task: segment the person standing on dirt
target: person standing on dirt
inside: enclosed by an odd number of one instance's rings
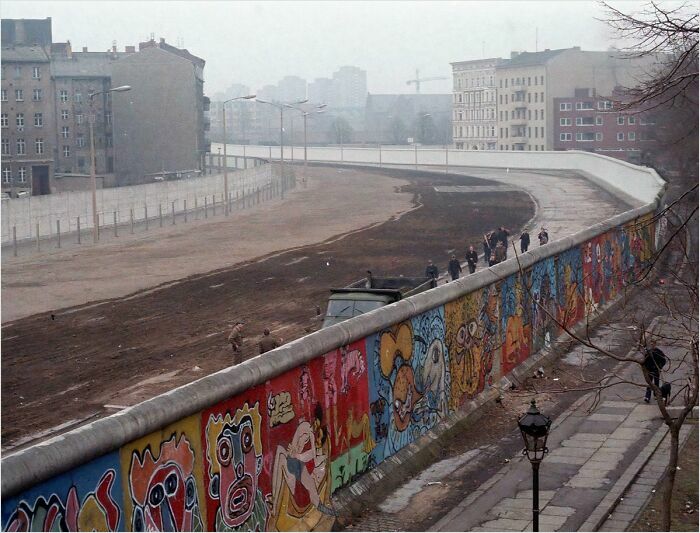
[[[241,351],[243,342],[243,332],[244,322],[236,321],[228,337],[228,341],[231,345],[234,356],[234,364],[239,364],[242,360],[242,355]]]
[[[530,236],[526,229],[521,233],[520,238],[520,245],[521,253],[523,253],[527,252],[530,242]]]
[[[263,335],[260,339],[258,345],[260,354],[270,351],[282,345],[282,339],[279,339],[271,335],[269,328],[264,328]]]
[[[510,231],[505,228],[504,226],[500,226],[496,234],[496,239],[497,243],[502,243],[504,250],[504,258],[508,257],[507,256],[508,246],[508,236],[510,235]]]
[[[649,375],[649,380],[657,387],[659,387],[660,374],[667,361],[665,353],[656,346],[656,340],[652,339],[649,344],[649,348],[645,352],[645,357],[643,363],[643,365]],[[652,388],[647,386],[644,401],[649,404],[652,392]]]
[[[433,264],[432,260],[429,260],[425,272],[425,277],[432,278],[436,280],[436,282],[439,276],[439,272],[437,266]]]
[[[538,241],[539,239],[540,246],[544,245],[548,243],[549,237],[547,230],[543,227],[542,226],[541,230],[538,235]]]
[[[449,262],[448,267],[448,271],[453,281],[454,280],[458,279],[462,271],[462,267],[459,261],[453,253]]]
[[[491,249],[487,234],[485,234],[483,238],[483,240],[484,262],[490,265],[491,251]]]
[[[468,250],[466,254],[466,258],[468,265],[470,275],[475,272],[478,261],[478,255],[473,246],[470,245]]]

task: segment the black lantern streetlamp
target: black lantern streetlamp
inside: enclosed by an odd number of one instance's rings
[[[546,443],[550,427],[552,422],[550,418],[540,413],[533,398],[530,408],[518,421],[518,425],[525,443],[525,448],[523,452],[528,458],[531,463],[533,471],[533,531],[539,531],[539,465],[547,451]]]

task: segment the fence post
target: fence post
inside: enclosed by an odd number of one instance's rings
[[[196,193],[194,199],[194,209],[195,219],[197,220],[199,219],[198,214],[198,208],[197,204],[198,204]]]
[[[415,170],[419,169],[418,168],[418,155],[417,144],[414,144],[414,152]]]
[[[61,248],[61,237],[60,224],[60,220],[58,220],[56,221],[57,231],[57,247],[60,248]]]
[[[96,216],[96,220],[95,222],[97,230],[97,236],[99,242],[100,234],[100,223],[99,225],[100,217],[98,213]]]
[[[14,257],[17,257],[18,253],[17,247],[16,228],[16,226],[13,226],[13,253]]]
[[[77,219],[77,243],[80,244],[81,244],[81,233],[80,220],[80,216],[78,216]]]
[[[159,203],[159,222],[161,229],[163,225],[163,224],[162,205],[163,204]]]
[[[175,213],[175,202],[174,200],[171,204],[172,214],[172,225],[174,225],[176,224]]]
[[[36,241],[37,251],[40,251],[40,236],[39,232],[40,230],[39,226],[39,224],[37,221],[36,226]]]
[[[257,190],[257,204],[259,204],[261,203],[260,192],[260,188],[258,185]]]
[[[182,202],[184,202],[183,206],[184,214],[184,222],[187,223],[187,204],[186,199]]]
[[[206,195],[204,198],[204,211],[205,219],[208,218],[208,199]]]
[[[144,204],[144,210],[145,228],[147,232],[149,228],[149,224],[148,213],[147,204]]]
[[[216,214],[216,207],[215,198],[215,194],[212,194],[212,202],[213,216],[217,215]]]
[[[133,234],[134,234],[134,209],[132,208],[130,208],[130,233]]]
[[[117,237],[118,237],[118,230],[117,213],[115,210],[113,213],[113,222],[114,236]]]

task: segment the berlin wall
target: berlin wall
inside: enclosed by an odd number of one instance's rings
[[[562,333],[541,307],[571,326],[618,298],[651,260],[656,247],[654,214],[664,192],[655,172],[635,166],[638,190],[655,189],[655,194],[637,208],[519,256],[523,275],[515,259],[314,333],[279,348],[42,443],[2,457],[2,525],[5,530],[135,530],[172,528],[178,530],[329,530],[333,521],[332,494],[375,468],[478,398]],[[619,183],[616,164],[598,161],[589,163],[596,179]]]
[[[158,217],[160,209],[166,216],[174,208],[178,213],[185,208],[203,207],[206,199],[211,207],[212,199],[222,205],[224,200],[224,181],[223,174],[188,179],[158,182],[146,184],[102,189],[97,190],[97,209],[100,225],[113,224],[115,212],[118,224],[129,223],[133,212],[135,221]],[[91,191],[76,191],[6,200],[2,200],[2,244],[11,243],[13,237],[12,228],[16,227],[17,240],[36,238],[36,224],[39,224],[40,236],[53,236],[56,231],[56,222],[60,221],[61,232],[76,232],[79,216],[82,229],[93,227]],[[272,165],[266,164],[245,169],[232,170],[228,176],[230,197],[232,201],[245,191],[269,184],[273,178]],[[233,155],[228,161],[234,162]]]

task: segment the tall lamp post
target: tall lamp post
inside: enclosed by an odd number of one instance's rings
[[[523,452],[528,458],[531,463],[533,472],[533,531],[539,531],[539,466],[544,456],[548,451],[546,444],[550,427],[552,422],[550,418],[542,414],[537,407],[534,398],[529,409],[518,421],[518,425],[522,435],[525,445]]]
[[[289,106],[289,103],[285,104],[286,103],[273,102],[257,98],[256,102],[270,105],[276,108],[280,111],[280,172],[282,183],[282,188],[281,193],[283,198],[284,193],[285,183],[284,175],[283,138],[284,131],[283,124],[283,114],[285,107]],[[295,101],[290,104],[301,104],[306,103],[309,99],[302,99],[304,100]]]
[[[98,95],[113,92],[125,92],[131,90],[131,86],[126,85],[106,90],[93,92],[88,94],[90,105],[89,127],[90,137],[91,180],[92,198],[93,230],[93,239],[94,243],[98,242],[99,231],[97,219],[96,184],[96,158],[94,142],[94,124],[95,120],[94,105],[94,97]]]
[[[325,108],[328,104],[321,104],[315,107],[313,111],[306,111],[300,108],[289,104],[285,104],[285,107],[295,110],[300,112],[303,118],[304,122],[304,185],[306,184],[307,176],[307,119],[309,115],[314,114],[320,114],[325,112]]]
[[[247,100],[255,98],[255,94],[232,98],[223,102],[222,107],[223,140],[224,144],[224,186],[225,208],[225,215],[228,216],[230,211],[228,187],[227,143],[226,128],[226,120],[225,105],[229,102],[239,100]]]

